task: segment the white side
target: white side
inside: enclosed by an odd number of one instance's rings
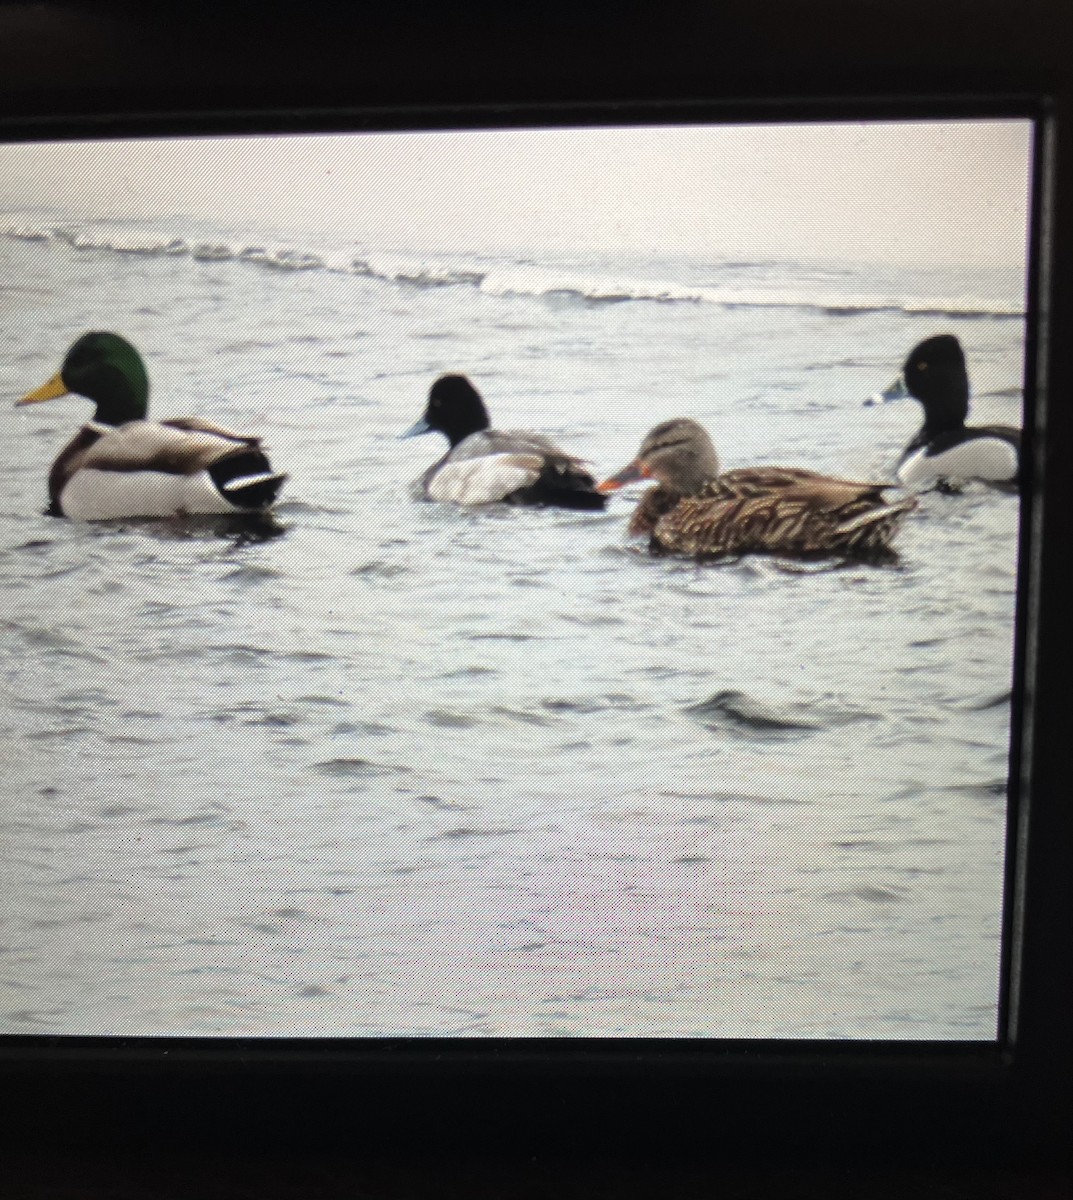
[[[207,472],[202,471],[192,475],[180,475],[149,471],[120,471],[83,468],[75,473],[61,494],[60,503],[64,515],[77,520],[103,520],[128,517],[168,517],[181,514],[219,514],[236,512],[236,506],[228,502],[216,488]]]
[[[961,443],[938,455],[928,456],[925,449],[918,450],[903,462],[898,470],[898,478],[906,486],[919,486],[931,483],[939,479],[959,480],[976,479],[991,482],[1010,482],[1017,474],[1019,466],[1017,452],[1010,442],[1002,438],[980,437]]]
[[[491,455],[483,457],[445,463],[434,475],[427,486],[427,494],[431,500],[468,505],[500,501],[513,492],[534,483],[539,476],[542,465],[541,457],[532,455]]]

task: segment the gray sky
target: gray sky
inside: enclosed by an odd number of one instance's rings
[[[54,144],[0,147],[0,208],[42,204],[146,221],[167,213],[214,217],[240,227],[244,220],[310,226],[380,247],[392,244],[445,251],[532,244],[570,249],[694,251],[718,256],[842,255],[922,262],[1021,263],[1025,254],[1031,128],[1025,121],[416,133]]]

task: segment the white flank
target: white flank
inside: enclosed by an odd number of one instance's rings
[[[1017,452],[1011,443],[1002,438],[978,437],[959,444],[938,455],[928,456],[925,449],[918,450],[900,465],[897,478],[906,486],[919,486],[928,484],[940,479],[960,480],[975,479],[992,482],[1009,482],[1016,476],[1019,464]]]
[[[499,501],[518,489],[531,485],[539,476],[544,461],[538,455],[502,454],[445,463],[433,476],[426,489],[431,500],[468,505]]]
[[[76,472],[61,494],[59,503],[66,517],[78,520],[103,520],[134,517],[168,517],[180,514],[215,514],[232,513],[237,510],[216,488],[207,472],[202,471],[192,475],[181,475],[150,471],[121,471],[84,468]]]

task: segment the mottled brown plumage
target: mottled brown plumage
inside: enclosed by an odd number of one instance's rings
[[[744,468],[720,474],[717,454],[706,431],[692,419],[682,418],[662,423],[647,435],[635,460],[599,486],[606,492],[638,479],[651,478],[658,484],[643,495],[629,523],[630,534],[649,537],[651,550],[704,558],[760,553],[799,556],[879,557],[892,555],[891,543],[903,516],[917,503],[911,497],[889,504],[882,497],[889,484],[837,479],[799,468],[769,467]]]

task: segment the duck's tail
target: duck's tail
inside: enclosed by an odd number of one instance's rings
[[[915,497],[907,497],[892,503],[887,503],[858,515],[840,524],[835,531],[841,550],[847,554],[864,556],[889,554],[893,552],[893,540],[906,514],[916,508],[918,503]]]
[[[258,447],[252,446],[218,460],[209,467],[209,473],[216,487],[227,502],[242,510],[257,511],[269,508],[275,501],[283,484],[287,478],[286,474],[273,471],[266,455]]]
[[[580,511],[602,511],[606,506],[608,497],[597,490],[596,480],[574,460],[553,460],[546,462],[538,478],[529,486],[514,493],[508,499],[515,503],[544,505]]]

